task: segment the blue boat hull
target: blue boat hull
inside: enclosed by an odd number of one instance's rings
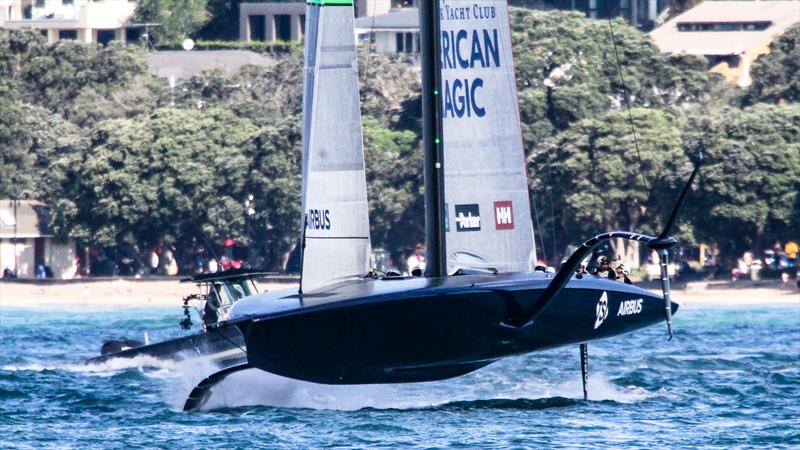
[[[532,307],[551,280],[541,273],[414,279],[367,279],[343,283],[324,290],[305,294],[302,299],[295,293],[272,294],[237,305],[239,316],[233,320],[246,338],[248,366],[291,378],[326,384],[361,384],[433,381],[463,375],[507,356],[606,338],[630,332],[664,320],[664,303],[662,297],[640,288],[594,277],[572,280],[553,303],[530,325],[519,327],[511,326],[513,317]],[[270,311],[270,302],[280,306]]]

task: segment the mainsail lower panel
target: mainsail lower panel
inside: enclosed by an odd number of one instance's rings
[[[359,98],[358,77],[353,21],[353,6],[342,0],[309,2],[307,7],[306,26],[304,97],[303,174],[303,209],[305,230],[301,287],[303,291],[310,291],[342,278],[365,275],[369,269],[369,256],[371,251]]]
[[[439,95],[443,105],[443,137],[446,215],[446,246],[449,273],[460,267],[496,268],[501,271],[528,271],[535,257],[529,198],[518,108],[507,5],[505,1],[481,0],[467,2],[450,0],[441,0],[441,10],[441,91]]]

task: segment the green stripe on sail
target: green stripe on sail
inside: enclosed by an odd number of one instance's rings
[[[307,0],[306,3],[310,5],[327,6],[349,6],[353,5],[353,0]]]

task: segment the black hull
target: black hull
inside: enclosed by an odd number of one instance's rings
[[[507,356],[606,338],[630,332],[664,320],[664,299],[647,291],[616,282],[598,279],[574,280],[532,325],[517,328],[508,324],[510,318],[533,305],[546,287],[550,280],[531,276],[455,277],[432,279],[423,288],[403,290],[403,281],[369,280],[346,284],[324,292],[306,295],[299,308],[239,318],[237,325],[245,332],[250,366],[291,378],[326,384],[363,384],[432,381],[463,375]],[[373,283],[397,283],[397,290],[386,291],[375,287]],[[601,309],[599,305],[603,296],[607,315],[600,320]],[[314,303],[315,298],[325,299]]]
[[[115,359],[130,359],[141,358],[141,365],[145,367],[153,363],[147,359],[152,358],[161,361],[181,361],[189,359],[206,359],[223,368],[246,362],[245,345],[244,335],[235,327],[227,327],[208,331],[203,331],[191,334],[187,336],[133,348],[88,359],[84,364],[103,364]]]

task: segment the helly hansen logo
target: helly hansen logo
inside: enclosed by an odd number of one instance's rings
[[[481,229],[479,206],[478,204],[468,204],[464,205],[455,205],[455,211],[456,231],[458,232],[473,231],[480,231]]]
[[[496,229],[499,230],[513,230],[514,228],[513,212],[512,201],[498,201],[493,203]]]

